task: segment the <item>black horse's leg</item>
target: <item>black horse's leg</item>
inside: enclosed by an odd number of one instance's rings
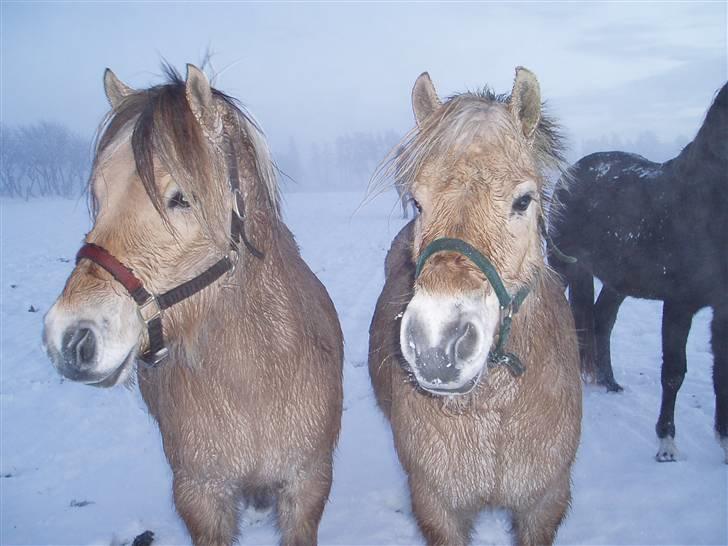
[[[656,458],[658,462],[676,461],[678,453],[674,441],[675,433],[674,414],[676,398],[679,389],[682,384],[687,367],[686,356],[686,344],[695,310],[693,307],[665,300],[663,307],[662,334],[663,364],[661,373],[662,399],[660,413],[656,426],[656,433],[661,442]]]
[[[571,264],[563,269],[569,285],[569,300],[574,318],[579,344],[581,367],[582,374],[589,379],[596,379],[596,364],[594,326],[594,285],[593,277],[590,272],[582,268],[577,264]]]
[[[714,359],[713,374],[714,391],[716,396],[715,427],[720,442],[725,452],[725,461],[728,465],[728,305],[714,307],[711,328],[711,341]]]
[[[603,285],[594,307],[594,320],[596,351],[597,383],[606,387],[608,391],[618,392],[624,389],[615,381],[611,362],[610,339],[620,305],[626,297],[610,287]]]

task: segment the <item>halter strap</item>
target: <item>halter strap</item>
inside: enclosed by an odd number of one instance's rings
[[[155,295],[151,293],[143,286],[143,282],[127,267],[101,246],[91,243],[85,243],[76,255],[76,263],[85,258],[95,263],[111,274],[113,278],[122,284],[137,305],[139,315],[147,328],[149,340],[149,348],[138,358],[150,367],[156,367],[169,355],[164,339],[162,323],[162,312],[172,306],[192,296],[214,282],[233,267],[232,261],[226,256],[192,279],[160,295]]]
[[[524,285],[513,296],[508,292],[496,268],[488,258],[470,244],[463,240],[455,238],[438,238],[427,245],[421,253],[416,263],[415,280],[419,277],[426,262],[434,254],[445,251],[458,253],[468,258],[485,275],[492,287],[499,301],[501,312],[498,340],[494,349],[489,352],[488,359],[488,367],[494,367],[504,365],[516,376],[522,375],[526,368],[517,356],[504,350],[509,337],[512,323],[512,316],[517,313],[530,291],[530,287]]]
[[[566,254],[556,245],[547,228],[543,217],[539,217],[539,227],[541,232],[547,243],[547,252],[551,253],[556,258],[563,263],[568,264],[574,264],[578,262],[577,258]]]
[[[84,258],[94,262],[112,275],[127,291],[137,305],[139,316],[147,327],[150,347],[138,358],[150,367],[156,367],[169,355],[164,339],[162,323],[162,314],[164,310],[194,295],[213,283],[227,272],[233,270],[239,255],[239,243],[242,241],[247,250],[257,259],[264,259],[264,253],[252,245],[245,232],[245,206],[243,194],[240,188],[240,179],[234,139],[227,138],[228,145],[225,151],[225,158],[228,171],[228,181],[232,196],[232,206],[230,228],[230,253],[219,260],[197,276],[160,295],[156,295],[147,291],[141,280],[126,266],[101,246],[91,243],[84,244],[78,252],[76,258],[76,264]]]
[[[113,276],[123,286],[138,305],[141,305],[149,299],[150,294],[144,287],[142,281],[135,276],[132,270],[128,268],[102,247],[92,243],[86,243],[81,247],[76,256],[76,265],[83,258],[87,258],[103,268]]]
[[[240,188],[240,182],[236,151],[233,139],[229,139],[229,150],[226,156],[228,171],[228,177],[230,189],[233,197],[233,211],[231,217],[231,226],[230,230],[231,238],[231,246],[233,250],[237,250],[236,246],[241,240],[249,252],[255,257],[259,259],[264,258],[264,253],[257,249],[249,240],[245,231],[245,206],[242,192]]]

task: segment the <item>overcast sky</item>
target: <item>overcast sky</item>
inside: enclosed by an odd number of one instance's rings
[[[13,125],[45,119],[60,121],[89,136],[107,109],[101,81],[104,68],[108,66],[127,84],[139,88],[158,82],[162,57],[183,70],[186,62],[199,63],[208,47],[214,54],[213,66],[219,73],[215,85],[244,102],[261,122],[275,149],[293,136],[304,144],[360,130],[408,130],[413,124],[409,100],[412,83],[422,71],[428,70],[441,96],[490,84],[498,93],[510,91],[515,65],[527,66],[539,77],[543,97],[549,101],[574,143],[614,133],[630,138],[647,129],[666,141],[694,135],[712,98],[727,77],[726,2],[370,3],[215,3],[89,2],[15,3],[2,0],[2,121]]]

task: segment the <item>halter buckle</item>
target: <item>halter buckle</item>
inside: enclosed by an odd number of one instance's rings
[[[154,320],[160,318],[162,314],[162,310],[155,296],[150,294],[150,297],[144,302],[138,306],[137,311],[142,321],[147,325]]]

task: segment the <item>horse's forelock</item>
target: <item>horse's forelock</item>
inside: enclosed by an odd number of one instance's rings
[[[157,188],[154,163],[155,157],[187,195],[204,227],[211,228],[210,223],[231,211],[221,209],[227,201],[224,195],[231,190],[228,185],[226,155],[229,150],[216,148],[207,138],[187,102],[184,81],[172,67],[164,66],[169,79],[168,83],[137,92],[127,97],[106,118],[100,128],[96,146],[96,163],[113,148],[119,140],[128,137],[124,129],[131,127],[131,143],[136,169],[148,196],[162,217],[167,220],[163,199]],[[214,95],[226,113],[225,137],[230,139],[237,153],[236,161],[251,161],[270,203],[273,217],[277,219],[279,212],[279,199],[276,172],[265,138],[254,119],[233,99],[221,92],[213,90]],[[92,202],[94,214],[98,206]]]
[[[375,172],[370,185],[370,193],[375,194],[389,186],[392,179],[409,191],[426,161],[433,156],[459,158],[452,153],[464,149],[476,138],[492,131],[492,127],[483,122],[499,119],[489,113],[494,105],[510,103],[510,95],[496,95],[487,87],[477,92],[468,92],[451,96],[440,109],[431,116],[422,127],[415,127],[396,145]],[[539,123],[533,138],[533,153],[544,197],[551,196],[553,181],[552,172],[561,173],[566,171],[563,140],[558,124],[553,120],[544,103]]]

